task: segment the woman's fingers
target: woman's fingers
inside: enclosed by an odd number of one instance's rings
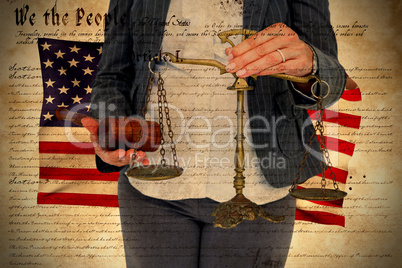
[[[141,163],[142,165],[146,166],[150,164],[150,162],[145,153],[146,152],[141,151],[137,151],[136,155],[135,156],[135,162]]]
[[[266,75],[280,73],[284,73],[296,76],[304,76],[310,74],[312,70],[313,60],[313,53],[311,49],[307,44],[300,40],[298,36],[292,29],[281,23],[278,23],[271,26],[242,42],[235,47],[226,49],[225,52],[228,56],[228,63],[225,69],[231,73],[236,73],[237,76],[243,78],[253,75]]]
[[[248,38],[236,46],[231,49],[229,53],[233,55],[233,57],[237,57],[261,45],[274,39],[279,36],[280,33],[284,31],[280,28],[282,28],[284,24],[278,23],[268,27],[254,35]]]
[[[247,77],[256,74],[261,75],[265,72],[270,74],[278,68],[272,68],[278,66],[283,63],[283,59],[282,54],[290,60],[297,56],[292,50],[288,49],[281,49],[281,53],[275,50],[264,56],[256,59],[250,62],[240,70],[236,71],[236,75],[239,77]]]

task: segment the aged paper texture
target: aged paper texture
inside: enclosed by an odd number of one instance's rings
[[[1,168],[0,175],[1,220],[0,267],[125,267],[124,251],[120,224],[119,211],[117,207],[37,205],[37,195],[39,180],[39,125],[43,96],[43,89],[37,43],[37,38],[42,37],[85,42],[102,42],[108,4],[108,0],[94,1],[65,0],[53,2],[45,1],[3,0],[0,5],[1,30],[0,83]],[[286,267],[395,267],[402,262],[400,248],[401,204],[399,175],[401,171],[400,130],[401,109],[399,88],[402,81],[398,73],[401,67],[401,51],[400,40],[401,30],[399,14],[402,10],[401,1],[330,0],[331,21],[337,37],[339,60],[349,75],[358,85],[362,93],[362,101],[357,105],[339,106],[339,111],[358,115],[362,118],[360,129],[354,132],[349,142],[355,144],[355,151],[348,164],[349,174],[344,189],[348,194],[344,201],[341,214],[345,216],[345,227],[296,221]],[[177,106],[187,98],[193,98],[190,91],[181,96],[177,96]],[[216,110],[214,115],[233,116],[225,111]],[[216,154],[231,155],[231,151],[217,150]],[[204,95],[198,98],[208,104],[209,95]],[[227,120],[214,126],[227,128]],[[346,135],[345,130],[338,129],[338,135]],[[230,165],[233,158],[229,159],[225,165]],[[224,138],[221,143],[229,142]]]

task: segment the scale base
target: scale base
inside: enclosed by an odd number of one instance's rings
[[[326,189],[324,190],[320,188],[306,188],[304,189],[297,189],[290,191],[290,195],[296,198],[306,200],[327,201],[336,200],[344,198],[347,194],[348,193],[338,190]]]
[[[260,217],[275,223],[281,222],[285,220],[285,216],[274,216],[267,212],[260,206],[254,203],[249,200],[242,194],[237,194],[236,196],[227,202],[221,203],[217,206],[211,215],[216,217],[214,223],[214,227],[218,227],[222,228],[227,229],[234,227],[241,223],[243,219],[248,220],[254,220]]]
[[[179,176],[183,173],[183,169],[181,167],[168,165],[150,165],[146,166],[139,166],[128,169],[126,173],[126,176],[130,178],[142,180],[154,181],[161,180],[165,180],[175,178]]]

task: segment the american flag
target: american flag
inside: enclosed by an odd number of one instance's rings
[[[88,115],[91,92],[91,83],[96,75],[97,67],[102,51],[102,44],[98,43],[76,42],[41,38],[38,42],[43,83],[43,104],[41,114],[39,135],[39,153],[40,157],[39,180],[39,187],[37,199],[38,204],[84,205],[89,206],[109,206],[118,207],[117,190],[118,173],[100,173],[96,168],[93,146],[89,138],[89,132],[82,127],[66,121],[60,121],[56,119],[55,112],[58,107],[64,107],[83,114]]]
[[[359,130],[361,121],[361,117],[356,106],[361,99],[361,92],[357,85],[349,78],[348,78],[345,90],[340,99],[336,104],[324,110],[323,119],[325,131],[325,142],[333,167],[332,169],[335,175],[340,190],[347,192],[346,185],[348,177],[348,165],[350,160],[354,153],[355,146],[354,141]],[[317,201],[297,200],[296,205],[296,212],[295,219],[301,221],[307,221],[321,224],[345,226],[345,217],[342,210],[344,199],[333,201]],[[309,179],[304,184],[296,186],[298,189],[303,188],[321,188],[322,173]],[[326,170],[324,174],[326,181],[326,189],[333,189],[330,171]],[[317,111],[308,110],[311,120],[315,122],[318,115]]]
[[[102,51],[102,43],[77,42],[40,38],[38,42],[42,72],[44,93],[40,124],[39,152],[40,156],[40,179],[37,204],[80,205],[118,207],[117,188],[118,173],[101,173],[97,171],[95,164],[94,150],[90,141],[88,132],[82,127],[63,121],[58,121],[55,117],[55,110],[59,107],[64,107],[88,115],[91,91],[91,84],[96,74],[97,67]],[[323,118],[326,130],[326,140],[332,162],[336,165],[333,167],[340,189],[344,191],[348,175],[348,163],[353,154],[355,145],[351,141],[360,127],[360,116],[352,112],[344,113],[338,110],[355,107],[356,102],[361,101],[360,89],[349,80],[341,99],[336,105],[325,110]],[[322,224],[329,224],[345,226],[345,217],[342,213],[343,198],[342,200],[321,202],[314,201],[298,200],[297,205],[295,219],[299,221],[307,221]],[[298,187],[320,187],[321,175],[317,175]],[[316,111],[308,111],[312,120],[316,120]],[[330,174],[326,171],[325,175],[331,188]]]

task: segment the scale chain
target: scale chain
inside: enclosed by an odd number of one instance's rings
[[[165,113],[166,118],[166,122],[168,129],[168,135],[170,139],[171,148],[173,156],[174,166],[179,166],[177,154],[176,150],[176,146],[173,139],[173,133],[172,129],[170,116],[168,104],[166,96],[166,91],[164,87],[164,81],[161,75],[159,73],[158,84],[158,99],[159,115],[160,119],[163,117],[162,112],[162,104],[163,106],[163,110]],[[164,163],[165,165],[166,161],[163,154],[163,156]],[[163,148],[163,153],[166,151]],[[161,125],[161,132],[163,127]]]
[[[318,130],[319,134],[319,143],[321,147],[321,159],[320,164],[322,172],[321,187],[323,192],[325,193],[326,182],[325,177],[325,170],[328,168],[330,171],[330,178],[332,179],[334,188],[335,190],[339,190],[339,188],[335,178],[335,175],[332,169],[332,163],[329,156],[329,152],[326,146],[325,141],[324,132],[323,115],[324,111],[323,102],[323,97],[317,97],[317,103],[318,117],[316,121],[314,129],[315,129],[310,138],[308,147],[307,147],[302,159],[301,163],[299,165],[299,169],[295,176],[295,178],[289,191],[292,192],[295,188],[300,178],[301,172],[305,166],[307,158],[311,151],[311,147],[316,135]]]
[[[319,132],[319,141],[321,153],[321,159],[320,164],[322,173],[321,174],[321,188],[325,196],[326,179],[325,181],[325,171],[327,168],[327,164],[325,159],[325,155],[326,149],[324,133],[323,118],[323,112],[322,97],[319,97],[317,103],[318,117],[316,123],[315,130]]]
[[[147,87],[147,93],[145,98],[145,102],[142,110],[142,114],[144,119],[148,109],[148,105],[150,101],[151,92],[153,87],[154,81],[154,77],[155,77],[153,73],[151,73],[150,76]]]
[[[161,149],[160,148],[161,161],[161,165],[164,166],[166,165],[165,152],[164,146],[165,142],[163,132],[164,134],[163,123],[163,117],[162,98],[162,85],[163,81],[160,74],[157,82],[158,86],[157,97],[158,95],[158,106],[159,118],[159,122],[161,134],[161,139],[160,143]]]
[[[317,120],[316,128],[319,132],[320,136],[320,142],[322,153],[322,158],[321,162],[323,166],[322,169],[323,173],[322,174],[322,180],[321,184],[324,191],[325,191],[325,183],[326,185],[325,176],[325,170],[328,168],[330,171],[330,177],[333,182],[333,185],[335,190],[339,190],[339,188],[335,178],[335,175],[332,169],[332,163],[330,159],[329,152],[325,143],[324,130],[323,119],[322,121],[324,110],[321,96],[318,101],[317,106],[319,110],[319,116]]]

